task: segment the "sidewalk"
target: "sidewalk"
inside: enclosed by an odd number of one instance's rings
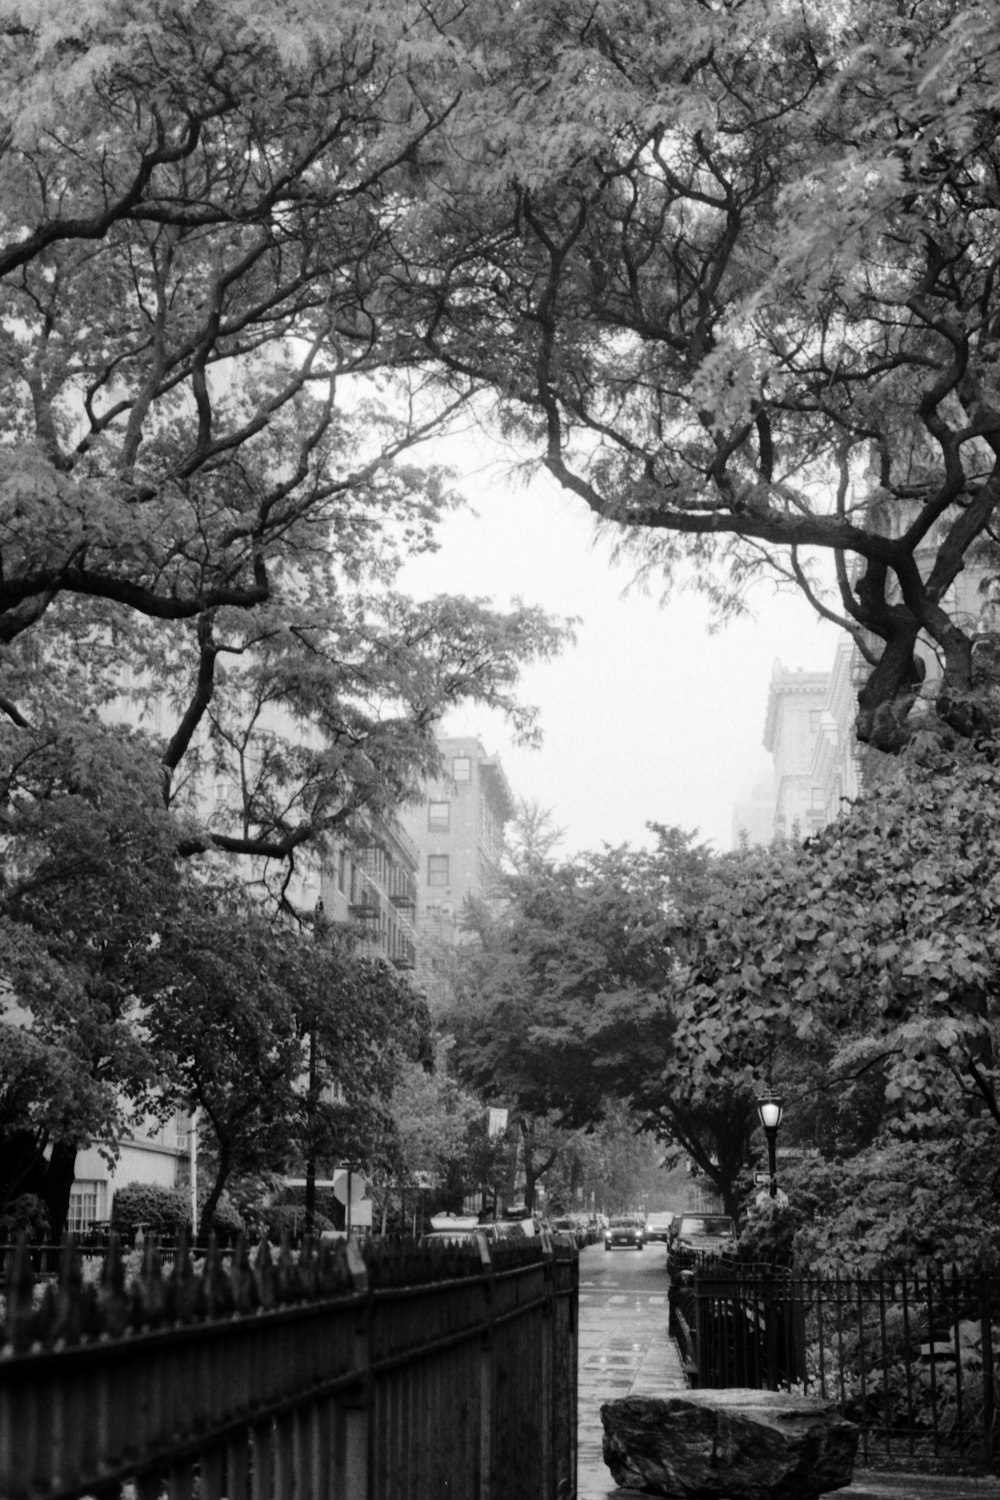
[[[631,1394],[665,1396],[688,1388],[677,1349],[667,1332],[667,1297],[633,1287],[610,1296],[580,1287],[578,1411],[578,1500],[640,1500],[641,1491],[616,1486],[603,1459],[603,1430],[599,1409],[604,1402]],[[845,1500],[1000,1500],[1000,1480],[883,1473],[857,1467],[853,1484],[832,1494]]]

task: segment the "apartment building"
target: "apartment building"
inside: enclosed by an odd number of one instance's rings
[[[774,662],[767,703],[763,742],[773,761],[773,805],[771,837],[805,838],[835,818],[845,802],[856,796],[861,782],[854,734],[855,686],[855,659],[853,642],[846,635],[838,645],[829,671],[810,671],[786,668],[781,661]]]
[[[385,819],[372,820],[366,840],[359,848],[342,845],[319,870],[319,898],[324,916],[331,921],[360,923],[363,932],[362,950],[367,956],[384,958],[402,972],[415,970],[417,959],[417,932],[416,928],[418,852],[402,825]]]
[[[503,851],[505,826],[516,815],[514,798],[498,757],[488,754],[477,737],[439,738],[442,774],[426,786],[423,799],[402,811],[401,820],[418,854],[416,925],[421,939],[455,944],[461,940],[461,915],[468,899],[489,901],[497,894]]]

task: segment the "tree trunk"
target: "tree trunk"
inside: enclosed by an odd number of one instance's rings
[[[196,1231],[199,1241],[206,1243],[210,1235],[213,1217],[231,1169],[231,1152],[227,1145],[220,1142],[217,1168],[213,1184],[200,1213]]]
[[[44,1189],[42,1194],[48,1210],[51,1236],[54,1243],[58,1243],[66,1229],[69,1213],[70,1194],[75,1175],[77,1147],[67,1142],[58,1141],[53,1145],[44,1178]]]

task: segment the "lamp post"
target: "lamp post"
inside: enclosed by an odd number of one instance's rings
[[[769,1195],[773,1200],[777,1195],[776,1154],[776,1141],[778,1128],[781,1122],[783,1111],[783,1102],[780,1096],[770,1090],[758,1097],[757,1104],[758,1114],[767,1140],[769,1164]]]

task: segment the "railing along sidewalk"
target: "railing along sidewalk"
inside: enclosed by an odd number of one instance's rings
[[[242,1240],[227,1266],[214,1246],[197,1273],[184,1246],[165,1275],[154,1246],[147,1247],[141,1277],[126,1288],[119,1249],[112,1245],[99,1286],[83,1285],[79,1259],[68,1245],[59,1277],[37,1298],[26,1250],[10,1268],[5,1342],[0,1347],[0,1492],[6,1500],[69,1500],[72,1496],[133,1494],[137,1499],[264,1500],[387,1500],[391,1494],[438,1500],[441,1494],[517,1500],[527,1493],[558,1500],[575,1493],[576,1252],[544,1243],[434,1252],[411,1245],[370,1248],[366,1261],[355,1242],[307,1248],[296,1262],[286,1248],[275,1258],[263,1241],[254,1266]]]
[[[716,1387],[799,1388],[836,1402],[844,1415],[861,1426],[860,1462],[942,1463],[950,1468],[992,1472],[996,1466],[1000,1376],[994,1356],[1000,1334],[1000,1276],[983,1271],[963,1272],[955,1267],[847,1276],[798,1275],[779,1268],[707,1257],[671,1289],[671,1326],[693,1385]]]

